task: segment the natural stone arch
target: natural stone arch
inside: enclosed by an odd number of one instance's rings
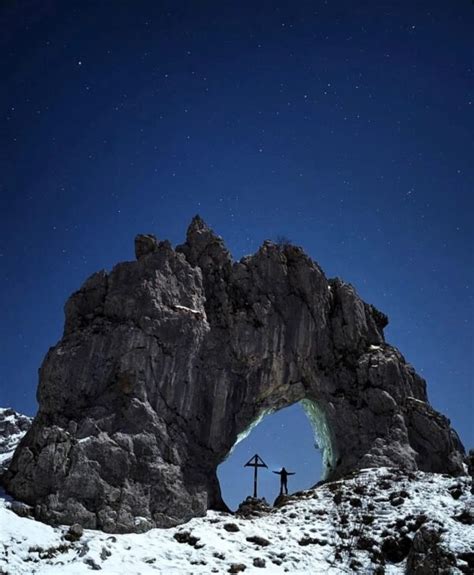
[[[35,517],[50,522],[77,523],[110,531],[138,531],[177,524],[213,508],[224,508],[215,471],[237,439],[263,412],[302,400],[316,404],[320,416],[316,418],[327,431],[328,478],[337,478],[357,468],[387,465],[438,472],[463,473],[463,448],[447,419],[429,407],[424,382],[396,349],[385,342],[383,332],[388,318],[358,297],[353,287],[338,279],[328,280],[318,265],[296,246],[266,242],[255,254],[234,262],[221,240],[196,216],[188,230],[186,243],[173,249],[167,241],[159,242],[151,235],[136,238],[136,261],[117,264],[110,273],[97,272],[67,301],[64,338],[48,352],[41,368],[38,392],[39,411],[30,430],[21,443],[3,480],[10,494],[35,506]]]
[[[228,458],[232,453],[237,444],[246,439],[257,425],[266,417],[295,404],[300,403],[308,419],[313,435],[315,448],[320,451],[322,470],[322,475],[313,478],[314,484],[318,481],[326,479],[334,475],[331,471],[335,469],[338,458],[337,452],[329,425],[324,411],[316,401],[304,398],[304,392],[300,397],[296,395],[297,399],[289,403],[279,404],[263,409],[260,413],[242,432],[238,433],[235,442],[220,464]]]
[[[327,467],[324,462],[331,452],[331,444],[328,437],[321,436],[320,425],[315,426],[312,420],[314,413],[308,413],[309,402],[303,399],[280,408],[266,411],[243,432],[239,436],[229,452],[218,465],[217,472],[222,497],[230,512],[235,511],[245,498],[253,494],[253,469],[244,470],[245,464],[256,452],[268,465],[267,469],[258,470],[258,496],[271,503],[279,493],[280,480],[271,472],[283,467],[296,473],[296,477],[292,477],[290,483],[290,493],[313,488],[323,483],[327,476]]]

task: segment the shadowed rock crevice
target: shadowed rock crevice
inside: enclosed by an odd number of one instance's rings
[[[425,383],[396,349],[385,342],[383,330],[389,320],[385,315],[360,299],[353,287],[339,279],[328,280],[319,266],[297,246],[267,242],[254,254],[234,263],[222,240],[197,216],[189,227],[185,244],[175,248],[151,235],[136,237],[136,261],[119,263],[109,272],[94,273],[65,305],[65,332],[60,342],[49,350],[41,367],[38,391],[39,413],[18,448],[3,481],[10,494],[34,506],[36,517],[48,522],[75,523],[112,532],[143,531],[151,527],[176,525],[211,508],[224,508],[215,471],[239,438],[263,415],[302,400],[322,444],[327,478],[337,478],[357,468],[387,466],[462,474],[463,447],[448,420],[428,406]]]

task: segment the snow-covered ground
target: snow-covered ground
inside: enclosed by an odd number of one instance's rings
[[[449,569],[443,573],[474,573],[474,513],[471,478],[423,473],[405,474],[395,469],[382,468],[365,470],[347,479],[322,485],[286,498],[281,507],[272,508],[260,516],[244,517],[228,513],[208,512],[207,516],[170,529],[154,529],[142,534],[113,535],[88,529],[76,540],[69,540],[67,526],[53,527],[14,513],[11,508],[17,504],[0,491],[0,575],[41,574],[80,575],[96,569],[111,575],[174,574],[253,573],[310,575],[356,573],[386,575],[406,573],[407,560],[416,548],[420,552],[420,545],[411,543],[424,529],[439,532],[441,539],[434,552],[435,558],[448,557]],[[8,464],[16,447],[31,423],[31,419],[8,409],[0,409],[0,467]]]
[[[350,479],[326,484],[290,497],[282,507],[274,508],[266,515],[248,519],[230,514],[210,512],[203,518],[196,518],[181,526],[168,529],[154,529],[142,534],[113,535],[86,529],[78,541],[72,542],[65,539],[68,527],[53,528],[29,518],[20,517],[9,509],[11,503],[4,498],[0,499],[0,573],[11,575],[28,574],[82,574],[96,569],[108,574],[156,574],[177,575],[240,572],[238,565],[245,566],[245,574],[305,574],[384,573],[388,575],[405,573],[406,559],[393,558],[393,541],[412,539],[422,524],[444,529],[441,540],[442,548],[455,554],[457,564],[449,572],[454,574],[472,572],[463,557],[474,549],[474,526],[464,519],[472,502],[470,477],[459,478],[425,473],[406,475],[396,470],[383,468],[362,471]]]

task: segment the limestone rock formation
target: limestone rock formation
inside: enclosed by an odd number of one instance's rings
[[[154,526],[171,526],[205,513],[208,508],[224,508],[215,471],[234,445],[263,415],[302,400],[323,449],[327,478],[337,478],[357,468],[387,466],[455,474],[463,473],[463,447],[447,419],[429,407],[424,381],[397,350],[385,342],[383,331],[388,317],[360,299],[353,287],[339,279],[328,280],[318,265],[297,246],[267,242],[254,254],[234,263],[222,240],[197,216],[189,226],[186,242],[175,249],[166,241],[158,242],[154,236],[139,236],[136,241],[136,261],[120,263],[110,271],[94,273],[65,305],[65,332],[60,342],[49,350],[41,367],[38,393],[39,411],[2,481],[13,496],[35,507],[35,517],[51,523],[75,523],[112,532],[143,531]]]

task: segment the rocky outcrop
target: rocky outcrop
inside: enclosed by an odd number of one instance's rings
[[[427,525],[420,528],[415,535],[411,544],[411,548],[407,558],[406,575],[431,575],[435,573],[446,575],[452,574],[456,565],[456,557],[453,553],[445,549],[441,543],[442,539],[442,535],[446,530],[439,526]]]
[[[9,464],[18,443],[31,426],[32,418],[17,412],[11,408],[0,408],[0,474],[4,471]]]
[[[20,500],[35,506],[35,516],[50,523],[76,523],[113,532],[142,531],[151,527],[176,525],[211,508],[224,508],[215,471],[234,445],[262,416],[301,400],[323,447],[327,478],[337,478],[357,468],[387,466],[455,474],[463,473],[463,447],[447,419],[429,407],[424,381],[396,349],[385,342],[383,331],[388,317],[360,299],[353,287],[339,279],[328,280],[319,266],[297,246],[265,242],[257,253],[234,263],[221,238],[215,235],[198,216],[189,226],[186,242],[176,248],[151,236],[139,236],[135,242],[137,261],[120,263],[110,272],[94,273],[67,302],[64,336],[48,353],[41,367],[38,393],[39,411],[29,432],[23,439],[3,480],[8,491]]]

